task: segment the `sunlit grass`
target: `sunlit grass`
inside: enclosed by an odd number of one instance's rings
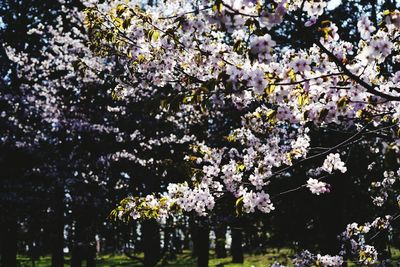
[[[245,260],[244,264],[233,264],[230,257],[217,259],[212,251],[210,251],[210,255],[209,266],[223,267],[221,266],[232,267],[242,266],[249,267],[253,266],[256,267],[262,266],[264,267],[269,265],[276,261],[278,261],[285,264],[289,262],[290,256],[292,254],[289,249],[283,249],[279,250],[275,249],[271,249],[265,255],[245,255]],[[97,259],[97,266],[104,266],[116,267],[123,266],[138,267],[143,265],[139,262],[131,259],[124,255],[100,255]],[[168,261],[167,266],[171,267],[186,266],[196,266],[196,259],[192,259],[190,251],[185,251],[181,254],[177,255],[177,259]],[[39,261],[35,261],[35,267],[51,267],[51,257],[41,257]],[[32,267],[32,261],[27,257],[19,256],[18,261],[21,267]],[[66,262],[65,267],[70,266],[68,262],[70,258],[66,258]],[[143,255],[136,255],[139,257],[143,257]]]
[[[245,260],[244,264],[234,264],[230,257],[219,259],[215,258],[213,251],[210,251],[210,255],[209,266],[222,267],[264,267],[269,266],[276,261],[287,266],[294,266],[289,262],[293,254],[292,250],[285,248],[281,249],[269,249],[264,255],[245,255]],[[132,260],[125,255],[114,255],[109,254],[105,255],[101,255],[97,257],[97,266],[102,267],[122,267],[126,266],[133,267],[139,267],[143,265],[140,262]],[[184,267],[196,266],[196,259],[192,259],[190,251],[185,251],[181,254],[177,255],[177,259],[168,261],[167,265],[163,265],[170,267]],[[51,257],[42,257],[33,265],[30,258],[23,256],[18,256],[19,267],[51,267]],[[392,263],[400,263],[400,250],[395,248],[391,248],[392,258]],[[69,267],[69,257],[66,257],[66,262],[65,267]],[[359,266],[359,265],[348,261],[349,266]],[[139,257],[143,257],[143,255],[136,255]],[[85,262],[82,266],[86,266]]]

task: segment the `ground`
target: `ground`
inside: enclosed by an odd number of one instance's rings
[[[289,262],[290,258],[293,253],[290,249],[269,249],[265,255],[245,255],[245,260],[244,264],[233,264],[230,257],[219,259],[215,259],[213,252],[210,252],[210,257],[209,266],[222,267],[264,267],[269,266],[276,261],[286,265],[293,266]],[[133,267],[138,267],[143,265],[134,261],[123,255],[102,255],[98,257],[97,264],[98,267],[122,267],[126,266]],[[184,251],[184,253],[179,255],[177,259],[169,262],[169,264],[165,267],[185,267],[196,266],[196,261],[191,258],[190,251]],[[33,265],[29,258],[23,256],[19,256],[18,261],[21,267],[51,267],[51,257],[43,257]],[[398,264],[400,261],[400,250],[396,249],[392,249],[393,257],[393,261]],[[349,266],[354,266],[354,263],[349,262]],[[64,264],[65,267],[69,267],[69,264]]]

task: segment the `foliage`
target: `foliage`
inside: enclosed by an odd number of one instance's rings
[[[361,264],[374,264],[389,258],[388,247],[398,241],[400,158],[400,68],[400,15],[395,2],[375,3],[348,1],[329,11],[329,1],[312,0],[298,1],[209,0],[191,1],[159,1],[149,6],[140,1],[60,1],[52,5],[38,4],[30,9],[16,1],[7,1],[2,10],[20,8],[4,17],[2,56],[6,59],[1,66],[2,85],[0,123],[5,130],[0,133],[1,165],[4,169],[0,205],[11,215],[0,222],[9,229],[16,222],[26,223],[30,232],[41,224],[32,223],[43,214],[57,222],[59,238],[63,239],[65,213],[75,254],[82,242],[93,247],[96,228],[112,236],[114,225],[101,223],[112,209],[110,218],[131,221],[135,228],[155,219],[163,226],[186,224],[186,216],[214,227],[240,221],[252,222],[242,228],[271,238],[259,247],[271,241],[296,248],[295,265],[337,266],[350,259]],[[137,230],[122,236],[124,240],[139,239]],[[37,211],[31,213],[26,203],[36,203]],[[22,26],[12,27],[13,18],[20,20]],[[9,37],[18,32],[24,37],[14,39]],[[51,192],[46,200],[41,199],[45,192]],[[41,14],[48,7],[52,12]]]

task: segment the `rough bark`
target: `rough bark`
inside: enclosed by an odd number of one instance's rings
[[[196,246],[197,252],[197,267],[208,267],[209,253],[209,227],[207,223],[202,223],[198,225],[197,232],[197,242]]]
[[[193,218],[189,218],[189,230],[191,238],[191,239],[190,241],[188,237],[185,238],[188,243],[191,241],[192,245],[191,252],[192,250],[192,258],[196,258],[198,254],[197,251],[197,244],[198,244],[197,240],[198,234],[197,227],[196,223]],[[188,247],[190,248],[190,244]]]
[[[226,225],[220,225],[216,226],[214,231],[215,231],[216,240],[215,243],[215,253],[217,258],[223,258],[227,257],[227,252],[225,247],[226,241],[226,229],[227,229]]]
[[[142,223],[143,246],[144,254],[144,267],[154,267],[160,259],[161,250],[160,243],[160,232],[158,223],[154,220],[149,220]]]
[[[242,245],[242,241],[243,237],[242,230],[240,227],[236,226],[233,226],[231,230],[232,239],[231,248],[232,262],[235,263],[243,263],[244,261],[243,249]]]
[[[52,260],[51,267],[64,267],[64,255],[63,251],[64,245],[64,204],[63,202],[64,194],[63,190],[59,189],[55,196],[54,215],[54,220],[52,226],[52,233],[51,237],[52,241],[52,247],[51,251],[52,255]]]
[[[7,220],[4,224],[2,231],[1,241],[2,245],[1,252],[1,266],[4,267],[16,267],[17,265],[17,221],[12,219],[11,220]]]

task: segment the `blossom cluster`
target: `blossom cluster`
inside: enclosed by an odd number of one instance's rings
[[[371,185],[370,190],[376,193],[372,194],[373,204],[381,208],[388,199],[390,194],[393,190],[393,185],[399,180],[400,176],[400,169],[399,169],[396,174],[394,171],[385,171],[383,175],[384,178],[380,181],[372,182]],[[395,199],[399,199],[399,195],[394,195]]]
[[[307,181],[307,186],[311,192],[312,193],[318,195],[330,192],[330,189],[328,184],[324,182],[318,181],[317,179],[309,178]]]
[[[358,261],[362,264],[371,265],[377,262],[378,258],[378,253],[375,247],[369,244],[368,243],[376,233],[383,231],[391,232],[391,221],[393,220],[393,216],[387,215],[384,217],[378,217],[370,223],[368,222],[362,225],[355,223],[347,224],[346,231],[341,234],[342,239],[349,243],[351,247],[350,253],[355,255],[358,257]],[[346,253],[345,248],[342,253],[344,254]]]
[[[307,250],[303,250],[303,251],[297,254],[293,260],[294,267],[295,266],[313,266],[313,265],[326,267],[331,266],[336,267],[340,266],[344,263],[343,258],[344,257],[339,256],[323,255],[319,254],[315,255],[309,251]]]
[[[338,153],[332,154],[332,153],[328,155],[324,161],[322,168],[322,170],[326,171],[327,173],[331,173],[335,170],[339,170],[340,172],[345,173],[347,170],[343,161],[341,161],[340,156]]]
[[[332,22],[322,24],[323,36],[306,50],[281,49],[269,34],[258,34],[253,30],[258,27],[271,28],[282,20],[283,16],[301,7],[310,19],[316,22],[326,6],[326,1],[305,1],[303,6],[299,1],[277,1],[275,9],[262,8],[251,1],[224,1],[208,8],[209,2],[199,1],[196,6],[184,1],[177,1],[167,7],[163,2],[143,10],[139,8],[132,2],[124,3],[116,1],[89,7],[87,23],[89,30],[100,31],[99,36],[110,27],[117,27],[124,45],[116,45],[111,41],[92,38],[91,42],[98,44],[98,49],[106,49],[101,44],[108,43],[126,57],[119,57],[123,64],[135,66],[128,76],[130,84],[124,83],[124,97],[129,101],[151,97],[154,91],[150,92],[148,88],[172,86],[175,93],[184,95],[180,112],[186,112],[208,101],[203,114],[190,113],[190,120],[197,120],[210,116],[225,116],[224,106],[231,104],[242,114],[241,127],[232,130],[228,138],[232,146],[214,150],[210,144],[202,143],[204,153],[191,161],[201,169],[201,181],[193,184],[193,188],[209,187],[211,197],[225,190],[237,197],[246,199],[244,212],[267,211],[257,203],[257,194],[264,194],[277,170],[291,166],[297,161],[307,158],[311,150],[307,122],[323,128],[333,122],[348,127],[361,120],[368,120],[373,117],[377,127],[385,116],[392,116],[393,103],[384,99],[398,99],[399,93],[390,88],[399,85],[398,81],[389,76],[380,75],[372,62],[378,64],[388,58],[389,53],[397,53],[398,49],[391,41],[399,34],[396,22],[396,12],[385,15],[386,24],[380,29],[374,29],[367,17],[361,17],[358,27],[364,39],[358,46],[339,39],[337,26]],[[347,168],[338,153],[329,153],[319,169],[330,175],[336,170],[346,174]],[[329,192],[329,184],[312,178],[304,183],[315,195]],[[102,21],[101,25],[94,25],[90,17]],[[191,10],[200,10],[195,16]],[[201,215],[207,209],[199,208]],[[202,203],[199,207],[208,207]],[[259,22],[252,24],[252,19]]]
[[[326,1],[309,0],[303,1],[251,1],[247,0],[229,1],[160,1],[156,6],[140,8],[139,1],[91,1],[82,1],[87,8],[85,18],[75,8],[67,18],[72,22],[85,24],[87,32],[74,26],[70,31],[63,30],[65,21],[57,17],[56,26],[37,24],[28,34],[41,36],[49,34],[48,44],[38,57],[29,55],[4,44],[8,58],[16,64],[18,77],[25,81],[21,86],[22,96],[3,94],[0,99],[9,109],[0,113],[0,120],[12,129],[1,133],[1,141],[19,148],[30,148],[44,141],[51,145],[72,140],[74,135],[80,140],[87,133],[92,133],[96,141],[110,137],[115,147],[97,157],[98,161],[119,164],[125,161],[145,168],[160,177],[167,177],[167,164],[185,158],[192,173],[185,183],[164,183],[165,193],[128,197],[121,205],[117,215],[140,219],[154,218],[164,219],[174,212],[185,212],[205,216],[211,213],[223,195],[228,194],[236,198],[237,213],[271,213],[275,208],[269,185],[280,182],[278,178],[292,179],[295,167],[308,166],[315,172],[315,177],[303,180],[300,189],[307,188],[316,196],[332,190],[319,174],[333,175],[336,170],[346,175],[348,167],[342,159],[350,156],[344,148],[390,126],[393,131],[387,135],[394,151],[399,148],[398,125],[400,118],[400,71],[393,67],[400,62],[399,50],[400,22],[399,11],[387,11],[380,15],[383,23],[375,28],[367,16],[360,17],[357,27],[362,39],[357,45],[340,39],[338,26],[329,21],[318,21],[327,5]],[[384,217],[366,225],[350,224],[345,235],[356,249],[361,263],[376,262],[376,251],[363,237],[373,229],[389,229],[389,218]],[[303,12],[307,19],[293,22],[304,35],[306,47],[300,49],[282,46],[273,36],[274,27],[284,22],[284,17]],[[340,140],[331,147],[314,147],[310,128],[328,129],[332,125],[352,135],[346,140]],[[101,100],[112,98],[114,103],[87,114],[84,89],[101,85],[108,88]],[[383,181],[373,183],[374,205],[383,206],[399,175],[386,170]],[[309,255],[304,257],[326,266],[340,266],[342,258],[338,256]],[[98,180],[98,176],[90,171],[76,171],[76,176]],[[65,128],[66,138],[62,140],[55,133]],[[104,76],[112,80],[112,84],[106,84]],[[147,113],[147,108],[153,105],[158,106]],[[387,70],[381,71],[382,63]],[[63,94],[74,97],[63,98]],[[122,181],[116,186],[123,187]]]
[[[253,192],[247,192],[243,194],[243,207],[245,212],[248,213],[253,212],[255,211],[255,207],[257,207],[261,212],[268,213],[275,209],[270,199],[269,194],[267,194],[263,191],[255,193]]]

